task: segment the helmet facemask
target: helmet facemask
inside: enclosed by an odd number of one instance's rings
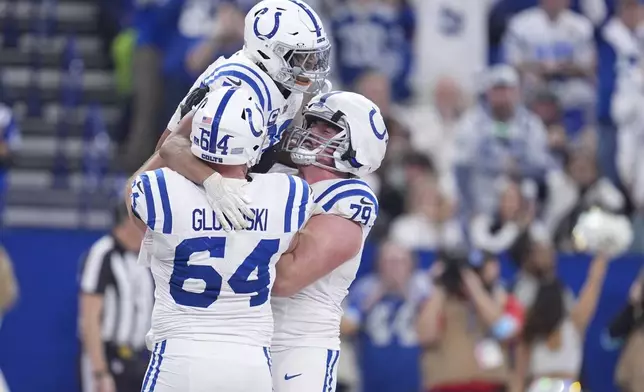
[[[303,127],[295,127],[284,140],[283,150],[290,153],[291,158],[294,163],[299,166],[306,166],[311,165],[334,171],[339,171],[336,162],[344,157],[350,149],[350,141],[348,124],[342,118],[335,121],[333,114],[321,113],[317,112],[313,113],[305,113],[305,117]],[[316,122],[324,122],[332,128],[338,131],[334,134],[330,133],[322,135],[315,128]]]
[[[282,84],[287,90],[303,93],[316,93],[322,90],[325,84],[325,81],[330,71],[330,54],[331,46],[328,44],[321,48],[315,49],[304,49],[288,46],[278,42],[273,49],[275,53],[283,59],[283,63],[281,68],[275,77],[275,80]]]

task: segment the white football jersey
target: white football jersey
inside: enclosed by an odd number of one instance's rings
[[[342,179],[321,181],[311,185],[314,197],[313,215],[324,214],[337,215],[359,223],[362,228],[363,245],[358,254],[324,277],[307,287],[297,294],[288,298],[272,298],[275,323],[275,333],[273,339],[273,347],[277,349],[289,347],[318,347],[339,351],[340,343],[340,322],[343,314],[342,303],[348,293],[348,289],[355,278],[360,262],[365,241],[377,218],[379,206],[375,194],[362,179]]]
[[[275,264],[288,248],[294,235],[308,220],[313,204],[309,185],[300,178],[283,174],[254,174],[246,190],[253,202],[250,206],[256,216],[248,230],[224,232],[208,202],[204,190],[174,171],[166,168],[143,173],[133,181],[131,201],[133,213],[148,227],[139,258],[150,263],[156,287],[151,329],[147,339],[148,346],[169,338],[230,342],[269,347],[273,331],[273,320],[269,298],[275,275]]]
[[[296,115],[302,104],[303,94],[292,91],[286,100],[275,82],[240,50],[228,59],[221,57],[208,67],[199,77],[191,88],[190,92],[202,85],[207,85],[212,89],[223,86],[236,86],[248,90],[263,109],[265,123],[268,134],[263,151],[277,143]],[[167,127],[172,133],[176,130],[181,119],[181,107],[185,102],[185,97],[173,115]]]
[[[592,65],[595,60],[595,44],[593,34],[594,28],[591,22],[585,17],[570,10],[564,10],[555,21],[551,20],[541,7],[532,7],[517,14],[510,19],[504,41],[504,49],[507,62],[516,67],[522,63],[537,62],[551,63],[570,62],[584,67]],[[565,108],[574,107],[592,102],[595,92],[593,84],[582,78],[576,78],[572,77],[550,82],[550,87],[556,92]]]

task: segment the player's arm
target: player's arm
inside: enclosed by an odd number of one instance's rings
[[[197,184],[204,184],[211,175],[218,175],[215,170],[210,167],[203,161],[197,158],[190,150],[191,144],[190,137],[193,115],[189,114],[180,121],[178,128],[175,131],[170,133],[159,149],[159,153],[162,161],[166,163],[169,168],[179,173],[191,181]]]
[[[292,243],[290,251],[282,255],[277,265],[277,274],[272,293],[277,296],[290,296],[323,277],[348,260],[352,259],[360,250],[362,245],[362,228],[358,223],[337,215],[316,215],[311,218],[308,223]]]

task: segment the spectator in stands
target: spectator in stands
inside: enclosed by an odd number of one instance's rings
[[[389,226],[394,219],[405,212],[405,204],[408,190],[412,188],[412,184],[425,178],[429,178],[435,176],[435,170],[432,162],[425,155],[411,152],[405,157],[400,159],[401,162],[387,162],[387,156],[385,161],[386,165],[378,170],[379,177],[382,178],[382,184],[379,190],[378,196],[380,203],[380,208],[379,217],[374,228],[371,233],[372,238],[379,238],[387,236],[389,231]]]
[[[540,119],[521,105],[518,88],[518,76],[515,70],[505,64],[492,67],[487,76],[485,97],[482,102],[465,114],[457,129],[455,166],[456,170],[456,178],[462,201],[460,205],[466,212],[493,214],[495,210],[497,193],[494,187],[495,179],[501,176],[512,176],[520,178],[531,178],[539,183],[552,161],[548,151],[546,131]]]
[[[594,154],[579,150],[572,150],[566,157],[564,164],[564,170],[550,172],[547,179],[547,197],[543,211],[544,221],[548,230],[553,236],[557,249],[569,251],[573,251],[572,236],[572,230],[582,212],[594,206],[598,206],[613,212],[622,212],[625,207],[625,199],[618,189],[605,177],[600,177]]]
[[[468,256],[443,255],[433,268],[433,276],[438,276],[431,296],[422,309],[417,323],[419,343],[424,347],[422,366],[424,390],[428,392],[455,391],[504,391],[510,376],[507,344],[520,332],[522,321],[522,309],[516,300],[504,290],[498,281],[500,269],[498,258],[475,250]]]
[[[540,282],[556,273],[556,255],[550,239],[541,232],[535,231],[523,231],[509,250],[510,259],[518,266],[518,271],[510,287],[512,293],[522,305],[526,309],[530,307],[535,303],[540,285]],[[574,305],[575,299],[574,294],[570,288],[564,287],[564,304],[566,311],[570,311]]]
[[[134,173],[152,153],[164,120],[162,113],[164,92],[164,86],[162,73],[163,52],[166,48],[167,42],[177,23],[176,19],[181,6],[181,0],[153,0],[151,1],[136,1],[134,5],[133,27],[136,35],[136,40],[132,63],[132,114],[128,132],[122,146],[119,160],[125,173]]]
[[[440,187],[436,178],[428,177],[410,185],[407,196],[406,209],[407,213],[396,218],[390,226],[390,236],[392,241],[396,243],[411,249],[430,251],[436,251],[440,249],[451,249],[463,244],[464,240],[461,224],[454,216],[456,208],[455,203],[447,197]]]
[[[534,221],[536,210],[535,189],[534,184],[526,181],[524,184],[508,178],[501,178],[497,181],[500,194],[497,212],[492,215],[479,214],[472,221],[470,228],[470,236],[473,246],[495,254],[499,254],[509,249],[523,232],[534,230],[545,230],[539,223]]]
[[[603,29],[600,43],[601,59],[606,68],[600,75],[600,86],[604,87],[603,98],[605,117],[601,123],[598,155],[603,173],[616,184],[620,184],[627,195],[635,210],[634,219],[635,237],[640,237],[644,231],[644,176],[639,168],[643,167],[644,159],[641,153],[644,137],[644,113],[641,109],[644,101],[644,5],[635,0],[620,0],[616,17],[611,18]],[[640,252],[644,250],[641,241],[634,241],[632,250]]]
[[[625,306],[610,324],[608,328],[608,338],[619,345],[625,343],[621,356],[616,368],[615,379],[616,384],[620,387],[622,392],[640,392],[644,391],[644,356],[644,268],[630,287],[628,302]]]
[[[18,295],[18,286],[16,278],[14,274],[12,264],[6,251],[0,245],[0,325],[2,322],[2,316],[13,306],[17,299]],[[8,387],[0,369],[0,391],[9,392]]]
[[[7,182],[7,175],[13,156],[19,147],[21,139],[20,132],[11,109],[2,103],[0,103],[0,229],[2,226],[5,195],[8,187]]]
[[[210,63],[215,61],[221,55],[227,56],[231,55],[243,46],[243,39],[239,33],[241,25],[232,22],[238,21],[238,11],[231,11],[230,7],[238,8],[244,15],[256,2],[252,0],[236,0],[225,2],[206,0],[184,1],[181,9],[176,32],[170,40],[165,53],[163,72],[165,80],[166,92],[164,110],[168,117],[173,113],[177,105],[188,92],[194,82]],[[220,9],[224,10],[224,16],[230,19],[223,23],[217,16]]]
[[[641,136],[644,132],[642,128],[643,114],[641,108],[644,101],[644,52],[643,7],[638,0],[619,0],[616,15],[611,18],[600,31],[598,46],[599,55],[598,80],[598,137],[598,157],[603,175],[618,185],[620,177],[627,189],[632,189],[633,181],[639,171],[634,170],[637,160]]]
[[[361,377],[361,390],[367,392],[375,391],[384,392],[416,392],[420,390],[420,350],[415,329],[415,320],[421,303],[428,297],[430,288],[425,273],[415,272],[415,261],[411,253],[407,248],[385,242],[380,248],[376,272],[362,278],[354,284],[348,298],[349,305],[344,315],[341,327],[344,336],[354,336]]]
[[[561,101],[564,109],[564,122],[569,135],[577,137],[590,120],[595,99],[593,80],[595,73],[595,50],[593,38],[593,25],[587,18],[568,9],[571,0],[540,0],[539,5],[521,12],[511,19],[504,41],[504,53],[507,62],[519,70],[529,89],[545,85],[554,90]]]
[[[337,70],[340,81],[346,86],[354,85],[357,79],[366,71],[375,67],[378,71],[386,75],[392,85],[392,97],[397,101],[409,98],[411,94],[409,83],[409,79],[412,63],[412,44],[415,27],[415,20],[414,15],[406,1],[350,0],[338,8],[333,16],[331,27],[331,33],[334,39],[335,57],[337,61]]]
[[[423,103],[430,101],[432,93],[441,78],[446,76],[458,81],[466,96],[474,96],[478,90],[477,79],[488,64],[488,12],[497,0],[464,1],[460,0],[412,0],[413,5],[417,12],[417,19],[423,23],[418,23],[414,46],[414,78],[413,83],[416,94]],[[520,0],[511,0],[515,3]]]
[[[214,28],[210,36],[201,40],[194,48],[190,50],[186,59],[186,65],[190,74],[195,75],[199,75],[212,63],[216,60],[216,56],[222,52],[233,52],[241,47],[243,43],[245,14],[242,8],[233,3],[222,3],[218,8],[215,17]]]
[[[411,132],[411,140],[413,149],[427,155],[434,163],[442,181],[451,187],[455,187],[453,175],[454,148],[457,123],[466,108],[466,100],[462,90],[455,80],[448,77],[444,77],[437,80],[433,96],[433,101],[431,105],[421,104],[405,112],[403,118]]]
[[[400,108],[392,101],[392,82],[385,73],[375,69],[366,69],[356,77],[354,88],[356,92],[361,94],[373,101],[381,111],[384,119],[387,120],[401,116]]]
[[[145,337],[149,329],[154,299],[154,284],[149,269],[137,262],[138,255],[143,235],[130,219],[124,203],[119,203],[115,211],[115,225],[111,232],[100,239],[90,248],[83,260],[80,278],[80,333],[83,349],[80,363],[82,392],[129,392],[140,391],[149,360],[149,353],[145,345]]]
[[[567,383],[579,381],[582,363],[584,338],[588,325],[594,316],[608,266],[608,257],[598,254],[591,263],[586,280],[581,290],[578,302],[573,305],[569,312],[566,308],[565,299],[566,287],[556,276],[554,269],[543,275],[533,304],[528,308],[521,341],[517,349],[515,371],[510,392],[524,392],[527,387],[543,378],[548,378]]]
[[[529,108],[540,118],[545,125],[548,137],[548,146],[550,154],[556,167],[562,168],[564,157],[568,143],[568,139],[562,116],[562,108],[558,96],[546,88],[538,90],[530,100]]]

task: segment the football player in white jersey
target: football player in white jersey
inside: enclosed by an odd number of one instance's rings
[[[303,127],[295,129],[284,142],[285,149],[299,168],[300,174],[312,187],[314,199],[313,215],[304,230],[298,233],[289,251],[278,262],[274,295],[286,297],[272,299],[275,322],[275,333],[272,346],[274,387],[276,392],[335,391],[340,344],[340,322],[343,311],[341,305],[358,270],[365,240],[378,215],[378,200],[368,185],[359,178],[374,171],[380,166],[386,150],[388,134],[380,111],[374,103],[359,94],[337,91],[314,97],[304,111]]]
[[[255,201],[249,204],[255,216],[246,229],[229,232],[224,231],[208,201],[204,189],[176,172],[166,168],[143,172],[134,179],[130,193],[130,207],[135,220],[146,233],[140,259],[150,264],[156,285],[152,325],[146,341],[153,353],[143,385],[142,392],[211,392],[272,392],[269,349],[273,330],[273,320],[269,298],[275,275],[275,264],[288,248],[297,231],[306,223],[313,203],[309,185],[301,178],[278,173],[247,175],[248,169],[257,160],[266,132],[262,125],[262,114],[248,90],[229,87],[215,90],[205,97],[193,115],[185,118],[180,126],[191,126],[191,151],[221,175],[234,181],[248,182],[246,190]]]
[[[330,43],[319,16],[302,0],[264,0],[255,5],[245,17],[244,48],[227,59],[221,58],[214,62],[197,80],[192,89],[176,110],[157,146],[158,151],[140,170],[148,170],[168,166],[196,183],[203,184],[210,203],[215,209],[225,230],[243,228],[247,223],[243,215],[252,218],[253,214],[244,203],[248,201],[246,193],[239,188],[245,184],[225,181],[192,155],[185,147],[189,129],[182,131],[178,126],[180,119],[190,112],[201,100],[207,92],[228,86],[235,86],[247,90],[262,109],[268,136],[261,150],[266,151],[277,144],[282,134],[299,111],[302,104],[304,92],[315,94],[329,87],[326,77],[330,69]],[[264,172],[272,165],[268,162],[260,171]]]

